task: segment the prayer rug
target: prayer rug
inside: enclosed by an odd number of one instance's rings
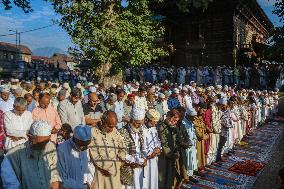
[[[234,172],[251,176],[256,176],[259,172],[260,171],[264,168],[265,164],[259,162],[248,160],[247,160],[243,162],[239,162],[235,164],[231,167],[230,166],[229,170]]]
[[[236,153],[229,157],[228,156],[228,160],[221,165],[209,165],[205,168],[211,171],[203,177],[195,177],[199,182],[198,184],[190,185],[184,185],[185,188],[198,189],[251,189],[257,177],[261,172],[270,159],[274,150],[275,150],[284,130],[284,124],[278,122],[281,126],[272,123],[268,123],[262,127],[257,128],[253,133],[253,136],[249,136],[245,138],[241,144],[243,145],[238,145],[235,151]],[[243,169],[248,167],[250,169]]]

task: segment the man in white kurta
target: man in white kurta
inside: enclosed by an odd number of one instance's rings
[[[14,98],[10,95],[10,91],[8,87],[7,86],[3,86],[1,89],[0,107],[0,108],[4,113],[12,110],[13,108]]]
[[[196,117],[197,113],[194,108],[192,108],[186,110],[186,116],[182,121],[185,127],[188,134],[189,138],[192,143],[192,146],[186,150],[187,156],[187,166],[188,164],[187,171],[188,175],[190,180],[192,180],[193,172],[198,169],[198,162],[197,155],[196,142],[197,138],[195,132],[195,128],[191,120],[192,118],[192,121],[195,115]]]
[[[143,188],[144,189],[158,189],[158,155],[160,154],[161,150],[161,143],[157,132],[156,125],[160,119],[160,114],[157,110],[151,109],[146,113],[146,117],[145,126],[143,128],[144,143],[145,149],[144,153],[147,158],[147,164],[144,169]]]
[[[135,108],[132,110],[130,123],[121,129],[120,132],[124,140],[126,148],[126,155],[124,164],[121,169],[121,181],[123,185],[121,189],[143,189],[143,183],[144,169],[147,160],[144,155],[144,142],[143,131],[141,127],[144,122],[145,115],[145,111]]]
[[[74,136],[68,140],[61,144],[59,146],[57,150],[59,162],[59,173],[61,177],[63,184],[63,188],[74,189],[86,189],[92,184],[93,178],[94,168],[90,161],[87,149],[91,141],[92,136],[91,135],[91,128],[87,126],[81,125],[74,128]]]
[[[11,111],[6,112],[4,115],[4,126],[6,133],[6,138],[4,144],[5,151],[6,150],[8,150],[20,144],[26,143],[27,139],[27,133],[33,121],[31,112],[30,112],[26,110],[27,106],[27,104],[26,100],[22,97],[19,97],[15,99],[14,105],[14,109]]]
[[[121,91],[117,92],[117,100],[114,104],[114,112],[116,113],[118,121],[117,125],[117,129],[121,129],[124,125],[125,123],[123,121],[125,115],[124,114],[124,103],[123,98],[124,100],[125,93],[122,89]]]

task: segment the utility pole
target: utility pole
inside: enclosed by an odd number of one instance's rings
[[[20,60],[20,56],[19,58],[20,54],[20,49],[21,51],[20,47],[21,49],[20,44],[20,32],[17,31],[19,30],[8,30],[14,32],[15,32],[16,36],[16,47],[17,51],[16,56],[16,61]]]

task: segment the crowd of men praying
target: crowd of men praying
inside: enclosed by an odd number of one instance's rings
[[[82,82],[70,87],[68,82],[62,83],[50,81],[41,81],[41,77],[34,81],[28,81],[13,79],[1,82],[0,115],[0,144],[2,154],[1,175],[3,188],[12,189],[57,189],[61,188],[76,189],[168,189],[181,188],[183,184],[195,184],[199,182],[197,178],[203,177],[207,172],[206,166],[210,164],[220,166],[228,161],[228,157],[234,155],[236,147],[242,143],[243,138],[254,134],[254,130],[263,124],[277,113],[278,97],[278,89],[266,90],[267,84],[254,87],[264,87],[261,91],[251,86],[251,82],[246,86],[246,79],[235,79],[234,75],[228,79],[225,71],[217,72],[221,68],[217,67],[212,80],[208,79],[205,73],[200,81],[199,74],[201,68],[191,69],[189,78],[185,73],[185,68],[180,68],[175,74],[179,75],[177,83],[173,82],[168,76],[160,76],[155,79],[155,74],[147,74],[147,68],[141,79],[133,78],[133,72],[126,72],[127,81],[120,85],[113,85],[107,89],[102,83]],[[190,77],[192,72],[196,73],[197,77]],[[134,79],[141,82],[128,82]],[[161,75],[162,68],[156,75]],[[256,70],[262,70],[262,66]],[[255,72],[253,67],[251,73]]]
[[[172,83],[178,83],[179,85],[184,84],[182,85],[188,84],[192,81],[196,82],[198,86],[202,85],[206,86],[215,85],[222,85],[237,86],[245,88],[263,89],[273,89],[282,85],[281,80],[283,77],[283,69],[282,65],[271,65],[265,64],[259,65],[253,64],[250,66],[241,66],[241,65],[233,67],[224,65],[225,66],[219,66],[211,67],[213,66],[183,67],[173,67],[150,66],[135,68],[126,68],[125,73],[125,81],[132,81],[156,83],[160,83],[166,80],[170,81]]]

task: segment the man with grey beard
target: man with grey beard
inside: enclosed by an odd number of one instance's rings
[[[120,132],[124,140],[127,155],[121,168],[121,175],[122,189],[131,189],[133,188],[138,189],[142,189],[143,185],[143,175],[144,171],[143,169],[146,165],[147,161],[143,151],[144,147],[142,124],[144,124],[145,113],[144,109],[134,108],[131,113],[131,118],[130,123],[123,127]]]

